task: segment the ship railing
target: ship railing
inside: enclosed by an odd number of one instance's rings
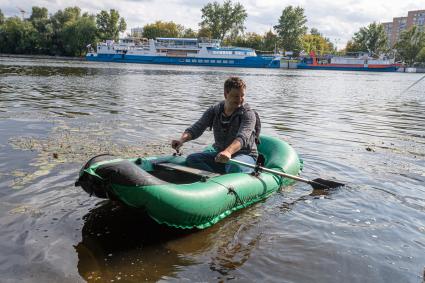
[[[189,46],[173,45],[158,45],[158,44],[154,46],[156,47],[154,48],[159,49],[173,49],[190,50],[198,50],[200,49],[196,46]]]

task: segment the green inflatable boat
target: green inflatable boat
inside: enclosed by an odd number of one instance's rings
[[[211,226],[235,211],[241,209],[266,198],[283,186],[292,184],[293,180],[264,172],[255,172],[251,174],[242,173],[220,174],[209,172],[187,167],[185,163],[185,157],[172,155],[166,156],[123,159],[108,155],[100,155],[91,159],[81,170],[75,186],[81,186],[88,194],[119,201],[132,207],[145,209],[149,216],[161,224],[165,224],[173,227],[186,229],[195,228],[203,229]],[[265,158],[264,167],[297,176],[302,168],[302,163],[294,149],[287,143],[279,139],[261,135],[258,150]]]

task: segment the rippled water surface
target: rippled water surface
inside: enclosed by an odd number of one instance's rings
[[[75,62],[2,58],[0,65],[0,282],[85,282],[200,281],[305,282],[420,282],[424,281],[425,249],[425,81],[421,81],[407,92],[403,91],[423,76],[418,74],[215,68]],[[261,114],[264,133],[289,141],[304,160],[303,177],[333,179],[348,184],[327,194],[313,193],[309,185],[300,183],[275,194],[266,200],[232,215],[209,229],[191,232],[174,230],[156,224],[141,213],[89,196],[74,184],[79,169],[90,156],[106,151],[123,156],[170,153],[169,141],[176,137],[210,105],[222,99],[222,84],[229,75],[240,75],[248,84],[247,100]],[[211,141],[211,134],[207,133],[198,140],[185,145],[185,153],[200,149]]]

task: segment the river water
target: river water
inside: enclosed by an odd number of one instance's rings
[[[408,90],[404,90],[421,78],[420,74],[217,68],[57,61],[1,58],[0,66],[0,282],[81,282],[202,281],[214,282],[231,280],[249,282],[424,282],[425,260],[425,80]],[[209,229],[197,231],[179,231],[158,225],[141,213],[89,196],[74,184],[80,168],[92,156],[107,151],[126,157],[173,153],[168,144],[201,115],[203,109],[222,99],[222,84],[229,75],[240,75],[247,83],[247,101],[261,114],[264,133],[286,140],[295,148],[304,161],[303,177],[312,179],[318,177],[344,182],[347,186],[327,192],[312,193],[310,185],[297,183],[248,208],[233,214]],[[182,148],[186,154],[200,149],[212,141],[210,132]]]

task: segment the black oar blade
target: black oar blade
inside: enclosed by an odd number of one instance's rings
[[[320,190],[326,189],[330,189],[340,187],[345,185],[345,184],[333,181],[323,179],[319,178],[317,178],[313,180],[310,183],[314,190],[315,189],[322,189]]]

